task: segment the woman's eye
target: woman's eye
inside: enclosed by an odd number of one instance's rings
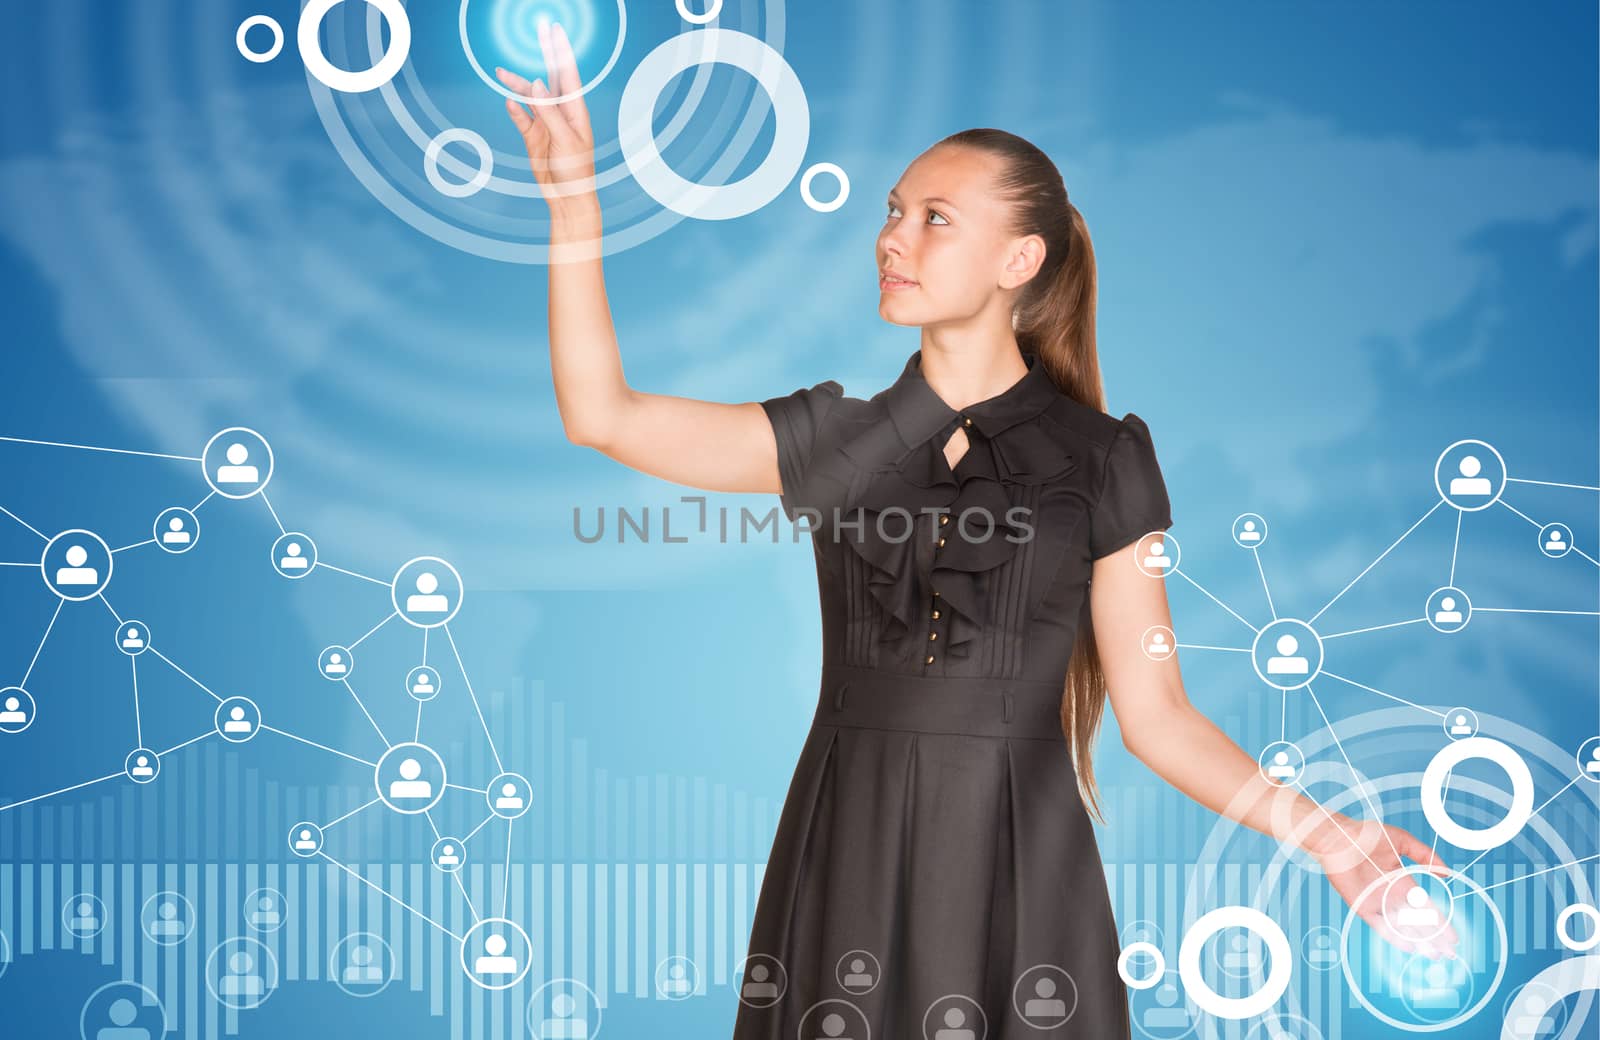
[[[888,216],[893,216],[895,212],[896,208],[892,203],[887,205],[889,211]]]
[[[936,211],[930,211],[930,217],[936,216],[940,218],[940,220],[947,224],[949,223],[947,219],[944,218],[942,214],[941,214]]]

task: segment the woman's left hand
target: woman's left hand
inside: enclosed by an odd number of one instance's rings
[[[1306,850],[1318,860],[1333,887],[1384,939],[1405,952],[1419,952],[1432,959],[1455,958],[1459,938],[1449,919],[1449,907],[1441,908],[1415,880],[1400,857],[1409,858],[1442,878],[1453,873],[1426,844],[1401,828],[1332,813],[1331,823]],[[1369,887],[1374,890],[1357,906],[1357,901]],[[1391,884],[1373,885],[1378,879],[1391,878]],[[1414,889],[1423,895],[1410,896]]]

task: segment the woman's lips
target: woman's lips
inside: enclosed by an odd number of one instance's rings
[[[919,283],[885,275],[880,275],[880,290],[885,292],[902,291],[916,288]]]

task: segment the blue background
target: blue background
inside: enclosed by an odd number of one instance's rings
[[[792,188],[758,212],[730,222],[679,222],[605,262],[628,381],[637,389],[726,401],[760,400],[832,377],[866,398],[897,376],[918,335],[878,319],[872,249],[888,189],[922,148],[965,126],[998,125],[1034,140],[1057,161],[1094,237],[1100,276],[1099,336],[1110,410],[1147,419],[1168,481],[1187,574],[1258,625],[1266,616],[1261,577],[1227,532],[1246,509],[1272,524],[1261,558],[1279,612],[1309,616],[1434,505],[1433,459],[1464,436],[1493,442],[1516,477],[1589,487],[1514,486],[1505,497],[1534,519],[1564,521],[1591,556],[1597,541],[1596,12],[1589,5],[1385,4],[843,4],[824,0],[778,14],[732,4],[720,22],[778,43],[805,85],[813,119],[806,162],[839,162],[852,179],[847,205],[819,215]],[[509,767],[531,775],[539,810],[514,847],[518,862],[760,863],[815,701],[819,631],[811,557],[804,544],[697,532],[693,491],[638,474],[564,439],[549,382],[543,270],[457,252],[398,220],[349,173],[319,122],[293,42],[295,4],[59,2],[13,9],[0,44],[0,282],[5,300],[0,435],[192,456],[222,426],[258,428],[277,452],[270,498],[287,527],[312,532],[325,562],[385,579],[408,557],[433,552],[459,568],[469,591],[453,630]],[[354,640],[391,609],[379,587],[329,572],[287,583],[266,565],[277,527],[261,503],[210,501],[201,544],[181,558],[147,547],[120,554],[108,600],[152,626],[156,645],[215,691],[251,695],[283,728],[364,756],[382,749],[354,704],[310,670],[323,645]],[[167,759],[154,787],[104,803],[93,835],[46,843],[61,808],[93,808],[96,788],[0,813],[10,898],[26,864],[287,863],[281,837],[296,818],[330,819],[370,798],[365,767],[266,735],[238,750],[211,739]],[[1524,727],[1568,755],[1600,728],[1595,617],[1485,613],[1456,638],[1411,625],[1341,641],[1339,673],[1430,706],[1466,705]],[[0,797],[9,802],[115,772],[134,739],[128,664],[111,646],[110,615],[95,604],[67,604],[30,678],[41,720],[24,735],[0,738]],[[147,539],[155,513],[205,496],[198,464],[0,442],[0,503],[44,532],[88,526],[119,547]],[[1528,522],[1498,508],[1465,517],[1454,569],[1479,606],[1596,611],[1596,567],[1538,555]],[[1098,774],[1111,806],[1100,849],[1116,872],[1196,863],[1214,823],[1122,750],[1113,721],[1100,744]],[[296,982],[232,1024],[245,1037],[404,1025],[411,1035],[515,1035],[528,992],[463,1024],[399,981],[371,1001]],[[1449,573],[1455,523],[1439,510],[1324,615],[1344,630],[1408,619]],[[71,1035],[85,997],[125,969],[99,948],[20,955],[0,980],[0,1014],[43,1035]],[[413,8],[413,69],[452,117],[510,153],[520,149],[499,101],[462,63],[451,4]],[[1184,652],[1188,693],[1252,753],[1280,708],[1233,655]],[[0,567],[0,679],[20,680],[56,605],[34,571]],[[611,997],[607,1035],[727,1030],[735,1004],[725,980],[684,1004]],[[147,657],[140,664],[146,744],[164,749],[205,731],[214,701]],[[414,710],[398,688],[421,643],[395,622],[364,644],[367,672],[354,680],[383,729],[405,729]],[[603,139],[631,65],[685,25],[660,2],[630,11],[627,46],[614,74],[587,96]],[[433,840],[409,820],[378,818],[341,837],[343,861],[410,862]],[[1242,628],[1188,583],[1169,582],[1180,642],[1237,646]],[[432,737],[487,775],[482,731],[449,670]],[[1430,723],[1403,741],[1346,747],[1368,777],[1419,772],[1442,740]],[[250,816],[210,830],[167,789],[212,791],[232,754]],[[683,137],[704,149],[718,104],[760,107],[744,74],[719,66]],[[1578,858],[1594,849],[1594,787],[1576,787],[1547,812]],[[573,521],[623,509],[655,515],[651,540],[580,542]],[[252,13],[275,15],[291,38],[276,62],[245,63],[233,30]],[[1395,705],[1353,687],[1324,682],[1318,692],[1334,721]],[[1537,938],[1500,993],[1557,957],[1546,919],[1511,918]],[[1370,1017],[1335,1003],[1307,1015],[1327,1034],[1381,1035]],[[626,778],[629,816],[587,826],[589,803]],[[0,522],[0,560],[35,560],[37,537]],[[1546,846],[1506,850],[1512,875],[1563,861]],[[608,213],[656,208],[625,180],[604,197]],[[1497,1036],[1500,998],[1453,1036]],[[1232,835],[1225,862],[1257,863],[1272,849]],[[762,496],[709,495],[712,508],[768,510]],[[1286,722],[1297,735],[1324,729],[1302,700]],[[579,64],[598,69],[613,41],[601,27]],[[1559,761],[1536,771],[1541,801],[1562,785]],[[1117,885],[1123,915],[1151,893]],[[499,859],[506,838],[491,829],[482,862]],[[134,834],[104,823],[134,807]],[[34,912],[59,923],[61,892]],[[662,509],[686,542],[659,538]],[[1168,896],[1149,915],[1182,914]],[[1326,885],[1294,875],[1320,901]]]

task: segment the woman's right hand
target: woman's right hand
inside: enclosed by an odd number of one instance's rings
[[[523,103],[507,97],[505,108],[525,142],[533,175],[552,210],[577,198],[594,195],[594,143],[587,110],[579,91],[581,87],[575,57],[564,29],[557,23],[539,25],[541,48],[555,94],[540,80],[530,83],[525,77],[498,66],[495,73],[508,90],[527,98],[538,99],[566,96],[566,100]]]

